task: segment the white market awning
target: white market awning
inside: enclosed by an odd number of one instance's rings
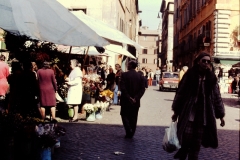
[[[71,54],[86,55],[87,49],[87,47],[72,47],[70,55]],[[106,53],[99,53],[96,49],[95,47],[91,46],[90,45],[87,55],[90,56],[111,56]],[[60,45],[58,47],[58,51],[60,51],[64,53],[69,54],[70,48],[70,46],[66,46]]]
[[[115,28],[115,27],[109,25],[101,21],[87,15],[81,11],[70,11],[83,22],[89,27],[93,30],[99,35],[107,39],[118,42],[131,45],[135,47],[137,49],[142,49],[145,47],[143,47],[137,43],[132,40],[123,33]]]
[[[108,45],[104,47],[105,48],[105,52],[103,53],[106,53],[110,55],[113,54],[115,54],[120,55],[118,54],[124,55],[131,58],[136,59],[136,57],[135,57],[129,52],[121,46],[112,44]]]
[[[83,22],[78,18],[71,13],[63,6],[55,0],[0,0],[0,28],[13,34],[18,35],[24,35],[33,39],[51,42],[57,44],[72,46],[97,46],[101,47],[105,45],[109,44],[109,42],[101,36],[100,36]]]

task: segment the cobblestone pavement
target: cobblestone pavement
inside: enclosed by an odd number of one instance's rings
[[[52,155],[53,160],[91,160],[100,159],[133,160],[137,159],[142,160],[172,160],[175,153],[168,153],[163,150],[161,145],[165,128],[170,125],[172,112],[171,110],[171,106],[175,92],[162,92],[158,91],[156,86],[152,86],[147,89],[142,99],[139,113],[137,130],[133,140],[124,139],[124,131],[119,113],[121,107],[117,105],[113,105],[110,112],[104,112],[103,119],[92,122],[86,122],[84,119],[76,123],[59,123],[67,129],[67,133],[61,140],[61,146],[59,149],[55,149],[53,156]],[[199,160],[239,160],[239,126],[240,122],[239,113],[239,104],[235,95],[222,94],[226,110],[226,115],[225,119],[226,123],[226,127],[220,127],[220,120],[217,120],[219,139],[219,149],[202,148],[200,154]],[[113,153],[117,151],[124,153],[119,155]]]

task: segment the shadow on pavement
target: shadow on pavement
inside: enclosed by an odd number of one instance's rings
[[[163,150],[161,145],[164,134],[165,126],[138,126],[136,132],[134,139],[124,139],[124,130],[122,125],[109,125],[99,124],[87,123],[80,122],[82,123],[60,123],[58,124],[66,128],[67,132],[65,136],[61,140],[61,146],[59,149],[55,149],[55,153],[52,155],[53,160],[75,160],[80,159],[84,160],[107,159],[121,160],[123,159],[130,160],[141,159],[168,160],[172,160],[175,153],[168,153]],[[237,160],[239,156],[239,131],[231,130],[218,130],[219,140],[219,149],[202,148],[200,154],[199,159],[203,160],[226,159]],[[125,153],[124,154],[116,155],[113,153],[117,151]]]
[[[224,104],[228,106],[228,107],[239,108],[240,108],[240,100],[239,102],[237,98],[227,98],[223,97],[222,99]]]

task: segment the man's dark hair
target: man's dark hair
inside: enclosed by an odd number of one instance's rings
[[[131,65],[134,70],[137,66],[137,62],[133,60],[131,60],[130,62],[129,60],[129,65]]]
[[[5,61],[5,56],[4,55],[0,55],[0,61]]]

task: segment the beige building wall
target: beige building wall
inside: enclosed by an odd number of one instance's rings
[[[140,65],[140,68],[145,67],[154,71],[155,71],[157,66],[158,66],[157,62],[158,58],[158,50],[159,34],[159,30],[148,30],[148,28],[147,27],[143,27],[138,31],[140,32],[139,37],[139,44],[145,48],[140,51],[139,52],[138,61]]]
[[[127,36],[134,41],[136,41],[137,33],[136,35],[136,30],[139,27],[137,22],[138,16],[138,0],[58,0],[61,4],[65,6],[66,8],[74,10],[78,9],[85,10],[87,15],[88,15],[104,22],[110,25],[111,25],[120,31],[121,31]],[[115,56],[111,58],[109,58],[109,63],[111,63],[110,65],[114,66],[115,62],[121,64],[122,62],[122,56]],[[118,44],[118,45],[122,45],[125,49],[128,49],[126,45],[119,43]],[[136,51],[135,53],[131,53],[136,56]]]
[[[235,28],[240,25],[239,18],[239,1],[233,0],[210,0],[198,1],[197,7],[192,3],[197,1],[187,0],[183,1],[175,0],[176,5],[174,10],[176,14],[174,18],[174,59],[177,63],[178,68],[184,66],[182,65],[187,65],[191,67],[193,65],[193,61],[200,52],[204,51],[216,58],[225,59],[230,59],[233,61],[239,60],[238,55],[240,54],[239,49],[239,41],[231,36]],[[197,11],[195,14],[190,12],[191,4],[194,6]],[[186,19],[186,15],[189,15],[190,19]],[[205,42],[207,36],[210,40]],[[209,28],[206,26],[209,25]]]

